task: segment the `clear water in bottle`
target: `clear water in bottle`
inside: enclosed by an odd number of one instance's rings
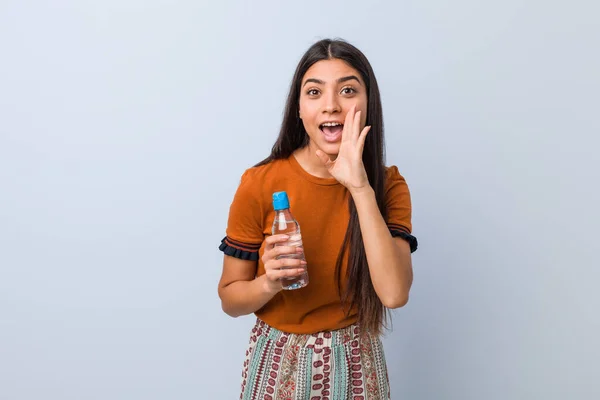
[[[290,238],[287,242],[279,243],[278,245],[299,247],[303,246],[300,227],[298,223],[294,218],[290,210],[289,201],[285,192],[278,192],[273,194],[273,201],[275,212],[275,216],[272,231],[273,235],[282,234],[287,234]],[[309,282],[308,273],[306,270],[302,275],[295,277],[282,279],[282,285],[284,290],[292,290],[301,288],[307,286]],[[305,260],[304,253],[296,254],[279,255],[277,259],[284,258],[291,258]]]

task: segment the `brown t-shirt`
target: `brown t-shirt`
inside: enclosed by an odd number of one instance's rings
[[[342,306],[335,271],[336,262],[349,223],[348,190],[333,178],[320,178],[307,173],[292,155],[287,159],[273,161],[265,165],[251,168],[245,171],[231,205],[225,237],[222,241],[220,248],[226,255],[257,261],[257,277],[265,273],[264,266],[261,260],[264,250],[264,239],[271,234],[275,214],[272,203],[272,193],[286,190],[290,203],[290,210],[300,226],[310,282],[306,287],[295,290],[283,290],[276,295],[262,308],[255,313],[257,317],[280,331],[305,334],[342,328],[357,322],[355,309],[347,316]],[[393,236],[401,236],[411,244],[411,251],[416,251],[417,241],[411,234],[411,202],[408,186],[396,167],[386,167],[386,202],[388,214],[387,224]],[[340,273],[343,278],[346,273],[346,261]]]

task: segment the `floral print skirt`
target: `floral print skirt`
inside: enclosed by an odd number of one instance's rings
[[[314,334],[293,334],[280,331],[257,319],[256,325],[253,327],[242,374],[241,400],[384,400],[390,398],[389,382],[383,348],[379,337],[360,330],[359,325],[352,325],[338,330],[321,332]]]

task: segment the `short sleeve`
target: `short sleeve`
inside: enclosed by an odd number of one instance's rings
[[[254,179],[254,175],[251,170],[247,170],[242,176],[241,180],[230,207],[226,231],[226,235],[222,240],[219,248],[224,254],[241,259],[254,261],[258,260],[258,253],[264,239],[263,235],[262,218],[263,213],[260,198],[260,184]]]
[[[418,242],[415,236],[412,235],[412,210],[410,192],[407,184],[405,180],[400,174],[396,166],[390,166],[386,172],[386,194],[387,222],[388,227],[393,237],[401,237],[409,243],[411,252],[415,252],[418,246]]]

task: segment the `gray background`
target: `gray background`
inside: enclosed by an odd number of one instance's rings
[[[413,192],[414,230],[421,247],[414,255],[415,280],[408,306],[394,312],[394,327],[384,338],[394,399],[600,399],[600,348],[598,243],[600,158],[597,153],[600,77],[598,6],[594,1],[501,1],[303,2],[292,5],[279,2],[120,1],[9,1],[0,1],[0,400],[66,399],[237,399],[241,367],[253,316],[231,319],[221,311],[216,289],[223,258],[217,248],[224,233],[228,208],[243,170],[266,156],[276,136],[290,79],[300,56],[316,39],[341,36],[361,48],[371,61],[382,89],[389,162],[398,166]]]

